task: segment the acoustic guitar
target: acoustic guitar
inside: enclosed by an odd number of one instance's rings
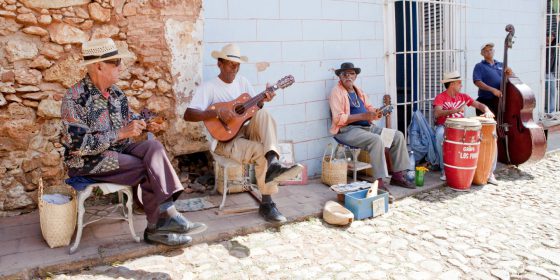
[[[293,84],[295,81],[293,76],[289,75],[281,79],[274,85],[269,87],[264,91],[252,97],[247,93],[244,93],[234,100],[228,102],[224,102],[213,104],[206,109],[209,110],[219,110],[223,108],[234,112],[236,116],[227,122],[227,123],[218,118],[209,119],[204,121],[204,124],[210,134],[213,138],[223,142],[229,141],[236,136],[243,125],[253,117],[260,108],[258,104],[266,98],[266,92],[271,91],[275,91],[278,89],[283,89]]]

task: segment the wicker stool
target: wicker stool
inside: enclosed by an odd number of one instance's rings
[[[133,194],[131,186],[121,185],[109,183],[95,183],[87,186],[83,191],[79,191],[77,196],[78,202],[78,221],[76,237],[73,245],[70,249],[70,254],[74,253],[78,248],[81,238],[83,228],[89,224],[104,219],[118,219],[128,221],[129,227],[133,238],[136,242],[140,242],[140,238],[136,234],[133,225],[133,214],[132,210]],[[103,192],[104,195],[111,193],[117,192],[119,201],[118,205],[113,205],[106,207],[103,209],[86,209],[84,203],[87,198],[91,196],[92,192],[95,188],[100,188]],[[123,202],[123,192],[127,197],[126,206]],[[125,206],[127,209],[125,212]]]
[[[218,175],[217,171],[221,168],[223,172],[223,182],[222,201],[218,209],[221,210],[224,208],[227,195],[229,191],[228,186],[229,181],[228,178],[228,169],[231,167],[239,167],[240,163],[236,161],[216,154],[212,152],[212,155],[214,159],[215,168],[214,166],[215,174],[215,186],[213,192],[216,193],[218,189]],[[244,185],[247,185],[251,191],[255,189],[256,185],[252,184],[250,178],[244,177]]]

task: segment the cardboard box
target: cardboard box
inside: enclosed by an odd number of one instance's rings
[[[364,189],[366,190],[362,190],[345,194],[344,206],[354,214],[355,219],[363,219],[378,216],[387,213],[389,209],[389,196],[387,192],[382,190],[378,190],[378,195],[368,198],[366,196],[368,189]]]

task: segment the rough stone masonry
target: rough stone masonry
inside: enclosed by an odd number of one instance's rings
[[[63,148],[60,142],[61,123],[60,118],[61,99],[66,89],[85,75],[85,68],[79,66],[81,43],[92,38],[110,37],[118,44],[125,45],[137,58],[135,62],[128,63],[120,78],[118,85],[127,95],[131,106],[136,112],[145,107],[165,117],[167,129],[155,136],[167,147],[170,158],[207,149],[200,125],[183,122],[181,117],[201,76],[202,60],[202,0],[181,1],[176,0],[0,0],[0,216],[13,215],[35,208],[37,204],[37,185],[40,177],[47,185],[60,184],[66,175],[62,162]]]

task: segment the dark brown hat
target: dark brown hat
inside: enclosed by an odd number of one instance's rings
[[[353,70],[357,73],[355,74],[360,74],[361,70],[362,69],[354,67],[354,64],[350,62],[345,62],[341,64],[340,69],[335,70],[335,73],[338,77],[342,71],[349,70]]]

